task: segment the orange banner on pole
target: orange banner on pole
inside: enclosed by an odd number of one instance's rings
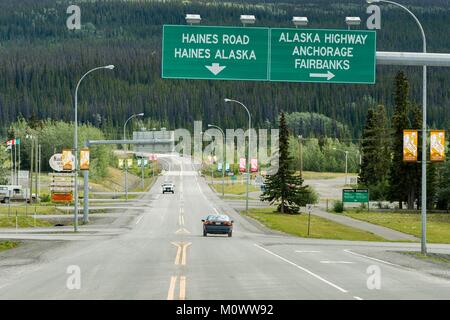
[[[244,158],[240,158],[239,163],[239,171],[241,172],[245,172],[246,170],[246,159]]]
[[[72,151],[71,149],[64,149],[62,153],[62,157],[61,157],[63,169],[63,171],[70,171],[74,170],[74,165]]]
[[[417,161],[418,151],[418,131],[416,130],[404,130],[403,133],[403,161],[408,162],[415,162]]]
[[[445,160],[445,131],[443,130],[431,130],[430,133],[430,161],[435,162],[441,162]]]
[[[80,151],[80,170],[89,170],[90,162],[90,152],[88,148],[82,148]]]

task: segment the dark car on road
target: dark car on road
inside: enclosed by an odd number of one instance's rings
[[[233,225],[234,221],[230,219],[227,215],[210,215],[202,219],[203,225],[203,236],[207,237],[207,234],[228,234],[228,237],[232,237]]]

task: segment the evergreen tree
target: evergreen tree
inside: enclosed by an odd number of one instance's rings
[[[450,148],[447,149],[445,162],[442,165],[442,169],[439,180],[438,185],[439,185],[439,189],[437,193],[437,198],[436,202],[437,209],[446,210],[450,210]],[[450,140],[450,136],[448,136],[449,141]]]
[[[289,153],[289,133],[284,112],[281,112],[279,122],[279,167],[277,173],[269,176],[266,180],[266,189],[261,196],[261,201],[268,201],[272,204],[276,202],[279,203],[277,210],[282,213],[298,213],[300,208],[299,207],[306,204],[305,202],[308,197],[304,195],[309,192],[306,187],[302,185],[304,180],[291,168],[293,167],[292,158]]]
[[[400,70],[395,77],[395,108],[392,120],[392,160],[389,173],[389,197],[390,201],[399,201],[399,207],[402,208],[402,202],[411,199],[411,190],[416,190],[410,188],[410,183],[411,183],[409,175],[411,164],[403,162],[403,130],[410,128],[410,122],[408,116],[408,112],[409,104],[408,100],[409,90],[409,85],[405,74]]]
[[[390,151],[388,147],[388,141],[389,141],[387,125],[387,118],[384,106],[380,105],[378,107],[369,109],[367,114],[365,127],[363,133],[361,148],[362,158],[359,179],[360,183],[366,187],[385,186],[388,175],[387,176],[390,164]],[[382,196],[378,195],[378,198],[382,198]]]

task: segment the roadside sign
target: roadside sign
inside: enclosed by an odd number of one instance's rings
[[[346,203],[368,203],[369,201],[369,190],[367,189],[343,189],[342,198],[342,202]]]
[[[69,202],[73,201],[73,195],[70,191],[69,193],[52,193],[51,198],[52,202]]]
[[[51,168],[55,171],[60,172],[64,171],[62,158],[62,154],[60,153],[59,153],[52,155],[52,156],[49,160],[49,164]],[[68,171],[73,171],[74,169],[74,157],[72,154],[72,169]]]
[[[171,25],[163,25],[162,74],[162,78],[203,79],[226,80],[268,80],[269,28],[201,26]]]
[[[270,81],[309,82],[340,83],[362,83],[371,84],[375,83],[376,57],[376,31],[352,30],[300,29],[271,28]]]

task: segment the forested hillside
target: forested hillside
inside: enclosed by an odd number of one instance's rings
[[[225,25],[239,25],[239,14],[256,14],[258,26],[278,26],[289,27],[293,15],[308,16],[311,28],[345,28],[344,16],[360,16],[364,21],[367,17],[365,1],[307,0],[253,1],[85,1],[17,0],[0,2],[0,135],[5,135],[7,126],[19,116],[73,120],[73,94],[76,83],[84,72],[98,65],[115,64],[117,69],[91,75],[89,81],[84,82],[79,93],[80,121],[92,123],[112,135],[117,134],[125,119],[132,113],[144,112],[154,123],[171,128],[192,126],[194,120],[202,119],[204,123],[213,122],[229,128],[245,125],[246,115],[239,109],[224,105],[223,100],[225,96],[243,100],[250,108],[257,126],[274,125],[279,111],[319,113],[338,121],[348,128],[351,137],[358,138],[364,125],[367,109],[375,104],[384,103],[389,116],[392,112],[393,79],[397,68],[384,66],[377,69],[377,85],[345,85],[270,83],[263,82],[162,80],[160,74],[162,24],[184,24],[185,13],[200,13],[204,24]],[[428,39],[428,52],[450,52],[450,0],[405,0],[401,2],[410,5],[423,23]],[[420,34],[412,18],[391,7],[382,6],[382,28],[377,35],[377,50],[394,51],[421,51]],[[448,128],[450,124],[450,69],[429,68],[429,118],[431,126]],[[69,31],[66,26],[68,4],[78,4],[81,8],[82,31]],[[410,81],[413,100],[420,104],[421,84],[421,68],[407,68],[406,73]]]

